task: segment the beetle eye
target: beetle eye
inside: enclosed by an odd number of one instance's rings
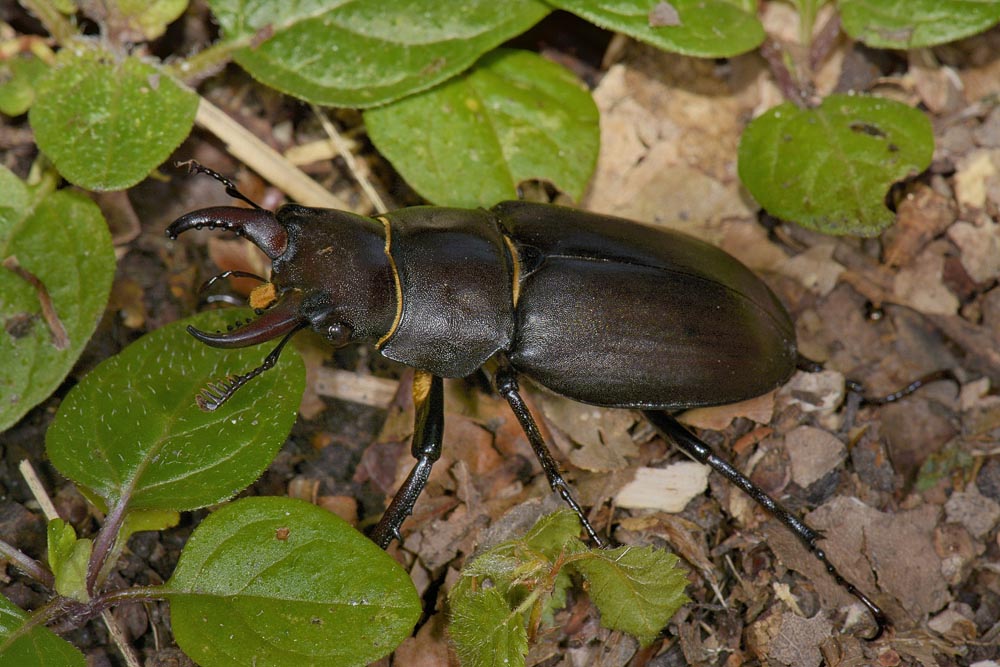
[[[347,345],[350,341],[353,334],[353,328],[346,324],[338,322],[328,326],[322,334],[331,344],[337,347],[341,347]]]

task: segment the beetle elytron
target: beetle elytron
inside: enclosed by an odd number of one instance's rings
[[[282,347],[294,333],[309,326],[335,346],[370,341],[384,356],[415,368],[416,423],[411,451],[417,462],[372,535],[383,548],[396,538],[441,452],[443,428],[443,379],[468,376],[493,358],[496,362],[495,383],[523,427],[553,489],[575,510],[595,544],[603,544],[571,493],[519,393],[517,374],[523,374],[559,394],[594,405],[642,410],[654,426],[693,458],[714,468],[754,498],[799,537],[833,577],[873,613],[879,637],[889,621],[881,608],[839,574],[816,543],[821,536],[779,505],[665,411],[731,403],[763,394],[785,383],[797,365],[794,328],[787,312],[767,286],[747,268],[720,249],[685,235],[616,218],[556,206],[513,201],[485,210],[413,207],[370,218],[342,211],[286,205],[274,213],[256,206],[222,176],[195,163],[191,168],[210,174],[255,208],[211,207],[184,215],[166,229],[171,239],[190,229],[221,228],[247,237],[272,259],[272,279],[251,295],[251,306],[264,309],[258,318],[224,334],[189,329],[200,342],[222,348],[249,346],[284,337],[259,368],[208,386],[197,398],[203,409],[217,409],[243,384],[273,366]]]

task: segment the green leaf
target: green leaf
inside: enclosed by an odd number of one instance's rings
[[[27,112],[35,98],[35,91],[37,83],[49,69],[47,64],[40,59],[29,54],[21,54],[8,60],[0,63],[0,112],[13,117]]]
[[[332,513],[304,502],[285,498],[263,497],[241,499],[220,509],[198,526],[183,551],[177,567],[166,587],[171,604],[171,620],[177,643],[202,667],[241,665],[299,666],[306,664],[314,667],[364,665],[386,655],[409,635],[421,612],[420,600],[406,572],[381,549]]]
[[[167,26],[182,14],[188,5],[188,0],[115,0],[119,20],[123,20],[130,29],[137,32],[146,40],[153,40],[163,35]]]
[[[86,667],[86,658],[80,651],[48,629],[41,625],[36,626],[25,632],[23,627],[28,618],[27,614],[5,597],[0,596],[0,667]]]
[[[133,186],[163,162],[189,133],[198,104],[197,96],[151,65],[135,57],[121,58],[105,51],[74,45],[59,51],[57,64],[39,84],[37,100],[30,110],[29,118],[38,145],[53,161],[61,174],[76,185],[93,190],[118,190]]]
[[[677,567],[678,558],[674,555],[651,547],[622,546],[615,549],[591,549],[588,555],[572,561],[571,566],[589,582],[589,596],[600,611],[602,624],[611,629],[620,630],[637,637],[644,646],[651,643],[658,635],[672,615],[689,600],[683,592],[687,582],[684,570]]]
[[[381,104],[430,87],[467,69],[479,56],[531,27],[550,11],[547,5],[537,0],[467,0],[459,4],[432,0],[385,0],[378,2],[355,0],[303,0],[294,3],[236,0],[209,0],[227,40],[250,42],[258,34],[269,36],[264,42],[238,51],[234,59],[262,83],[299,98],[330,106],[365,107]]]
[[[924,114],[901,103],[885,99],[865,96],[831,95],[816,109],[802,109],[788,103],[775,107],[752,122],[744,132],[739,148],[738,166],[740,178],[757,201],[771,214],[826,233],[875,236],[894,222],[894,215],[885,205],[885,193],[894,182],[921,172],[930,164],[934,146],[931,124]]]
[[[551,4],[571,12],[603,28],[620,32],[664,50],[691,56],[713,58],[734,56],[752,50],[762,43],[765,36],[762,24],[757,19],[753,9],[748,10],[743,3],[730,0],[616,0],[550,0]]]
[[[429,91],[365,113],[365,122],[372,141],[419,194],[436,204],[467,207],[488,206],[517,196],[517,184],[528,179],[547,179],[576,199],[582,195],[594,167],[599,147],[599,114],[591,97],[571,72],[532,53],[499,49],[483,58],[471,72]]]
[[[524,543],[530,548],[542,552],[552,561],[556,560],[560,554],[569,551],[574,553],[587,549],[579,538],[582,526],[578,516],[572,511],[568,509],[560,509],[539,519],[523,539]]]
[[[985,31],[1000,20],[1000,3],[995,0],[839,0],[838,5],[844,30],[853,37],[874,48],[912,49],[946,43]]]
[[[48,561],[55,578],[55,589],[59,594],[85,603],[90,599],[86,587],[87,568],[92,549],[92,541],[88,539],[78,539],[73,527],[61,519],[54,519],[49,522],[47,531]]]
[[[268,350],[258,347],[221,351],[198,342],[185,331],[187,325],[213,331],[248,315],[246,311],[207,312],[152,332],[97,367],[69,392],[47,433],[47,452],[59,471],[112,506],[127,498],[130,509],[190,510],[229,499],[255,480],[273,459],[294,422],[304,385],[302,358],[292,350],[286,350],[276,367],[247,384],[224,406],[212,413],[202,412],[195,404],[196,393],[208,382],[258,366]]]
[[[0,264],[8,261],[8,268],[0,267],[0,408],[0,431],[4,430],[52,393],[68,374],[94,331],[107,303],[115,267],[113,248],[106,224],[97,206],[81,194],[66,190],[47,192],[40,188],[30,189],[6,168],[0,167]],[[43,314],[46,293],[51,303],[53,318],[47,321]],[[10,269],[14,257],[24,274]],[[28,276],[33,276],[42,286],[33,285]]]
[[[119,541],[125,543],[134,533],[148,531],[162,531],[176,526],[179,522],[180,516],[176,510],[148,510],[130,511],[126,516],[122,526]]]
[[[450,595],[451,613],[449,632],[463,667],[516,667],[524,665],[528,649],[528,643],[523,614],[512,612],[502,594],[496,588],[483,588],[476,590],[466,586],[456,595]]]

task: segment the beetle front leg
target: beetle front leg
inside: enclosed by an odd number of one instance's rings
[[[697,461],[713,468],[746,493],[797,536],[800,540],[824,566],[837,583],[864,604],[873,615],[877,628],[870,640],[874,641],[880,637],[889,623],[888,617],[881,608],[856,587],[845,579],[828,559],[824,550],[816,544],[823,535],[811,528],[777,502],[727,461],[714,454],[709,446],[683,426],[673,417],[664,412],[648,410],[643,413],[654,427],[686,453]]]
[[[598,547],[604,547],[605,543],[596,532],[572,494],[569,485],[562,476],[557,463],[548,448],[532,415],[521,397],[515,373],[506,361],[501,361],[495,376],[495,382],[498,393],[506,399],[525,433],[537,457],[553,491],[557,492],[577,515],[589,536]]]
[[[433,464],[441,457],[444,422],[442,378],[426,371],[416,370],[413,382],[413,389],[415,408],[415,424],[411,450],[413,456],[417,461],[406,480],[396,494],[372,534],[372,540],[385,550],[394,538],[401,541],[400,526],[412,512],[415,502],[427,483]]]

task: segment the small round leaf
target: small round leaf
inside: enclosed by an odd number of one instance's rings
[[[686,571],[677,566],[679,560],[676,555],[650,547],[623,546],[613,549],[593,549],[585,556],[573,561],[572,565],[589,583],[588,593],[601,613],[601,622],[605,627],[626,632],[638,638],[641,644],[648,645],[654,640],[677,610],[689,600],[684,592],[687,582]]]
[[[115,259],[110,235],[99,208],[83,195],[67,190],[46,193],[41,190],[31,190],[6,168],[0,167],[0,326],[0,431],[6,429],[53,392],[69,373],[94,331],[107,303],[115,267]]]
[[[603,28],[619,32],[664,50],[690,56],[710,58],[729,57],[750,51],[762,43],[765,36],[763,26],[752,11],[747,11],[745,4],[728,0],[614,0],[552,0],[552,4],[575,14]]]
[[[236,52],[235,60],[262,83],[286,93],[318,104],[346,107],[366,107],[391,101],[437,84],[465,70],[484,53],[533,26],[551,10],[539,0],[467,0],[458,4],[433,0],[383,0],[377,3],[341,0],[282,3],[248,3],[243,0],[209,0],[227,40],[251,42],[259,34],[270,35],[267,40]]]
[[[304,369],[300,355],[287,349],[274,368],[250,382],[215,412],[202,412],[194,401],[203,386],[233,373],[243,373],[260,364],[267,351],[261,347],[221,351],[198,342],[186,332],[186,325],[212,331],[247,315],[245,311],[207,312],[152,332],[94,369],[68,394],[47,433],[47,453],[57,470],[111,505],[127,499],[131,510],[189,510],[228,500],[254,481],[271,462],[293,425],[304,386]]]
[[[171,604],[171,618],[176,641],[202,667],[241,665],[344,667],[365,665],[391,652],[412,630],[421,612],[420,600],[406,572],[391,557],[337,516],[311,504],[286,498],[262,497],[237,500],[211,515],[194,531],[166,588]]]
[[[825,233],[875,236],[894,222],[894,215],[885,205],[885,193],[894,182],[921,172],[930,164],[934,146],[931,124],[924,114],[901,103],[885,99],[865,96],[831,95],[816,109],[803,109],[788,103],[775,107],[753,121],[745,130],[739,147],[738,164],[740,178],[757,201],[771,214]]]
[[[591,96],[568,70],[529,52],[500,49],[487,55],[468,73],[428,91],[365,113],[365,123],[372,141],[417,192],[435,204],[462,207],[488,206],[517,197],[517,186],[521,181],[538,178],[550,181],[575,199],[581,197],[595,165],[599,146],[599,117]]]
[[[39,84],[36,99],[28,115],[39,147],[52,159],[61,174],[76,185],[92,190],[121,190],[138,183],[166,159],[189,133],[198,104],[197,96],[154,67],[134,57],[119,58],[110,53],[92,48],[67,47],[60,51],[56,65]]]
[[[28,618],[27,614],[5,597],[0,596],[0,665],[12,667],[85,667],[87,662],[85,656],[71,644],[42,625],[36,626],[24,634],[12,639],[12,635],[19,632]]]
[[[870,0],[839,0],[838,5],[843,27],[848,34],[871,47],[878,48],[910,49],[937,45],[957,40],[986,30],[1000,21],[1000,3],[993,0]]]

